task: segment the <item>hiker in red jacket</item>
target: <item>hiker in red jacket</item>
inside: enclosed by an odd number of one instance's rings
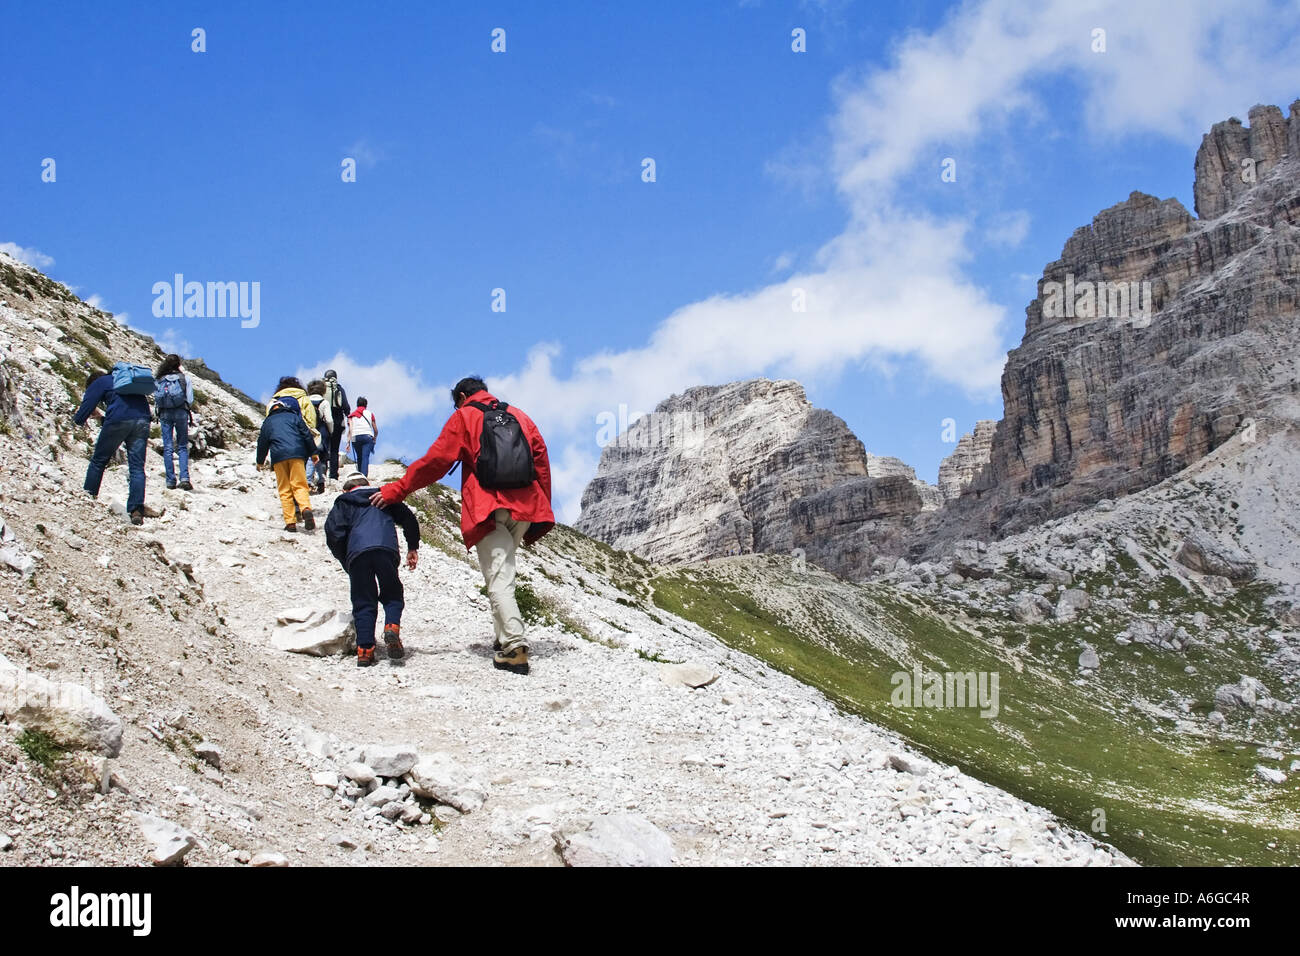
[[[524,626],[515,598],[515,555],[520,543],[532,544],[554,527],[549,461],[546,446],[534,422],[518,408],[500,405],[477,376],[463,379],[451,390],[456,410],[426,454],[408,467],[403,477],[380,488],[370,499],[378,507],[403,501],[408,495],[442,478],[459,462],[462,466],[462,533],[467,549],[476,548],[492,609],[496,642],[493,666],[518,673],[528,674],[528,651]],[[489,454],[482,459],[485,416],[491,429]]]

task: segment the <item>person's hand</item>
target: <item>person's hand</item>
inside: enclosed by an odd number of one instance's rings
[[[256,466],[258,471],[260,472],[268,470],[269,466],[266,462],[256,464]]]
[[[418,563],[418,551],[412,550],[407,553],[406,565],[409,570],[415,570]]]
[[[369,500],[371,505],[375,507],[382,508],[386,507],[387,503],[384,498],[381,490],[376,490],[371,496]]]
[[[311,460],[313,464],[319,463],[319,455],[312,455]]]

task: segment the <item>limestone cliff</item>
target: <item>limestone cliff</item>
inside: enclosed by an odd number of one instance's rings
[[[937,490],[916,480],[913,470],[897,460],[871,456],[839,417],[811,405],[798,382],[759,379],[714,387],[697,387],[668,399],[604,448],[598,473],[584,493],[578,528],[591,536],[658,561],[693,560],[735,553],[789,553],[801,548],[810,561],[853,576],[865,567],[867,522],[913,514],[938,504]]]

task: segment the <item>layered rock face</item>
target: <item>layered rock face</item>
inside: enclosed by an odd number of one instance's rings
[[[975,481],[991,458],[993,436],[998,422],[991,420],[982,420],[977,422],[973,431],[961,437],[952,454],[941,462],[938,474],[938,489],[943,501],[956,499]]]
[[[696,387],[666,400],[603,449],[597,476],[585,490],[578,526],[584,533],[658,561],[678,561],[749,552],[790,553],[801,547],[811,561],[846,574],[859,573],[867,542],[863,522],[918,513],[926,506],[912,470],[896,460],[871,457],[841,419],[810,404],[798,382],[759,379],[715,387]]]
[[[837,417],[811,408],[797,383],[760,381],[691,390],[662,404],[653,417],[692,421],[698,449],[676,438],[680,425],[638,441],[639,422],[627,441],[605,449],[598,474],[585,493],[579,528],[598,538],[658,560],[688,560],[730,552],[805,550],[809,559],[848,577],[861,577],[874,554],[922,557],[950,549],[961,538],[1000,538],[1099,501],[1150,487],[1196,462],[1236,433],[1300,421],[1300,99],[1285,118],[1277,107],[1252,108],[1249,129],[1236,120],[1214,125],[1195,157],[1197,220],[1178,202],[1138,193],[1102,212],[1068,239],[1059,259],[1045,267],[1038,297],[1027,306],[1025,338],[1009,355],[1002,382],[1004,418],[978,423],[941,466],[938,489],[923,483],[902,461],[868,455]]]
[[[1125,201],[1100,213],[1066,242],[1061,258],[1045,267],[1038,297],[1028,307],[1023,344],[1009,354],[1002,385],[1006,413],[994,432],[989,465],[967,485],[957,510],[970,519],[966,532],[1001,536],[1096,501],[1147,487],[1183,469],[1256,419],[1296,419],[1300,345],[1297,299],[1300,275],[1300,103],[1296,101],[1287,120],[1276,107],[1255,107],[1248,130],[1235,120],[1215,125],[1197,152],[1196,220],[1177,202],[1134,193]]]

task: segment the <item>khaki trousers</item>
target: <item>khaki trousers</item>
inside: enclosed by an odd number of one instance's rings
[[[476,546],[479,563],[483,573],[491,606],[496,639],[506,651],[522,646],[526,647],[525,626],[520,614],[515,596],[516,553],[531,522],[513,520],[508,509],[497,509],[493,514],[495,526]]]

